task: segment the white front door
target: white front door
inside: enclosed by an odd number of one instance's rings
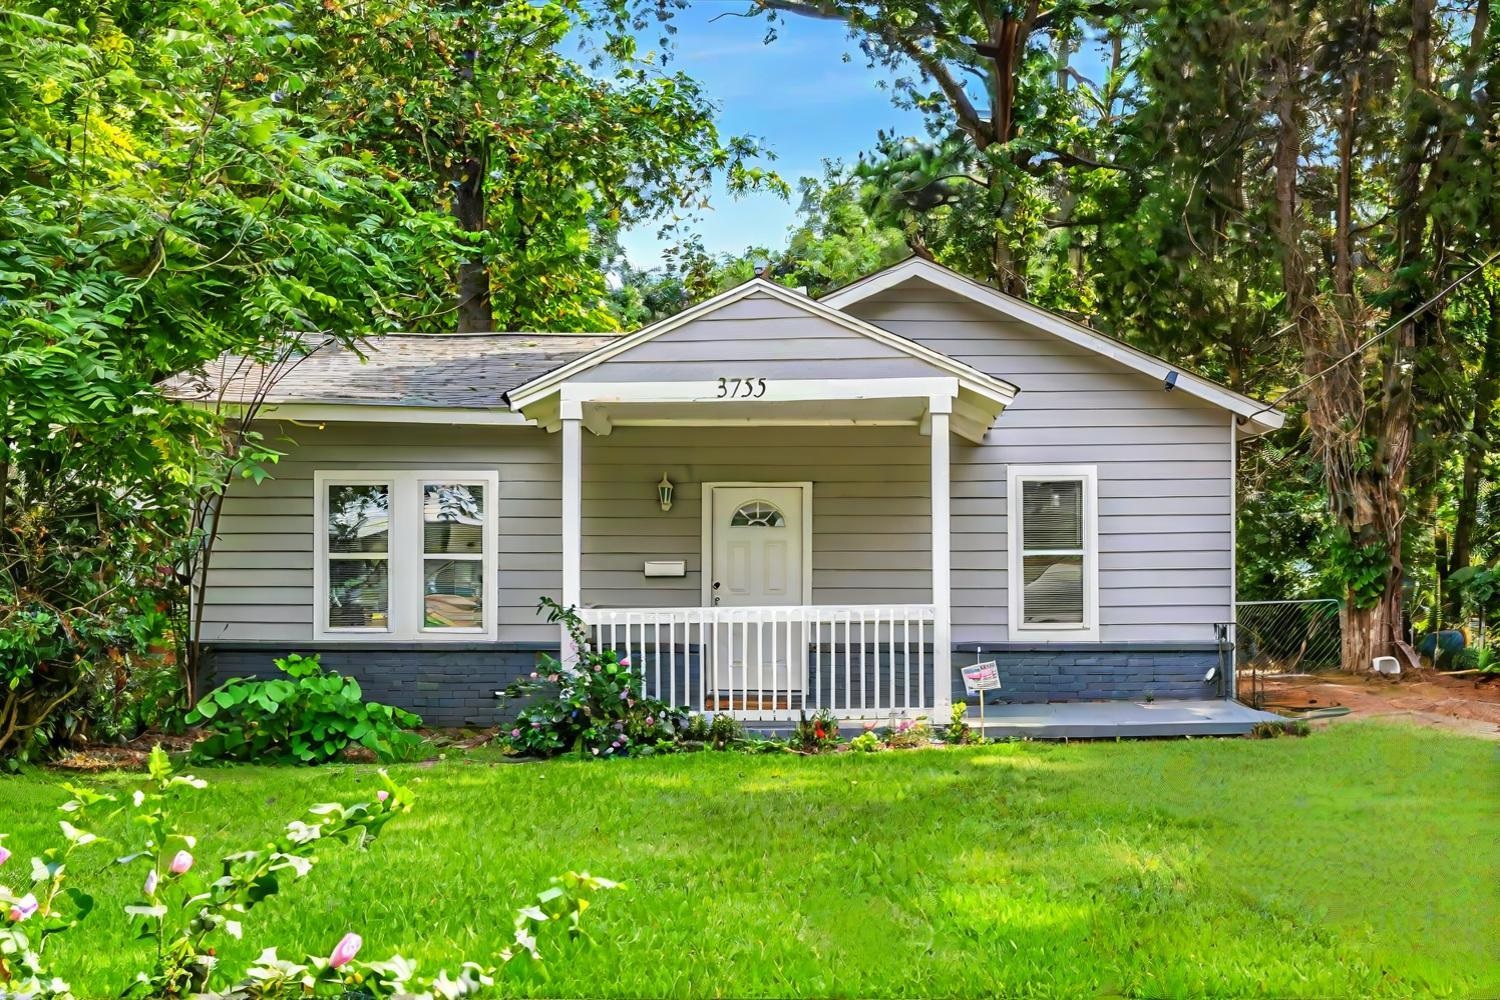
[[[804,547],[804,489],[799,486],[749,486],[710,486],[710,604],[720,608],[796,606],[803,604],[804,582],[808,559]],[[783,617],[746,615],[730,617],[714,631],[710,660],[723,709],[789,708],[800,697],[806,666],[805,630]]]

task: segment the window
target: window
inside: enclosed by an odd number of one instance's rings
[[[329,471],[315,473],[316,505],[315,636],[384,639],[458,640],[495,636],[496,473],[408,471]]]
[[[744,504],[737,509],[731,518],[730,527],[768,527],[779,528],[785,526],[785,518],[781,511],[771,504],[760,500],[754,500]]]
[[[1087,641],[1097,637],[1098,622],[1097,511],[1097,474],[1093,466],[1011,466],[1008,478],[1007,529],[1010,557],[1009,616],[1012,632],[1030,640]]]

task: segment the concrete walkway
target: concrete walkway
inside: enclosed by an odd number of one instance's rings
[[[985,705],[985,735],[991,738],[1024,737],[1039,739],[1068,739],[1246,735],[1260,722],[1286,722],[1283,717],[1228,700],[1167,700],[1152,702],[1132,702],[1128,701]],[[970,706],[966,721],[977,729],[981,721],[977,705]]]

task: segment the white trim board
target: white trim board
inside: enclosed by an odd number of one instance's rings
[[[1011,642],[1095,642],[1100,640],[1099,571],[1098,473],[1095,465],[1012,465],[1007,468],[1007,508],[1006,512],[1007,558],[1008,637]],[[1025,625],[1022,605],[1024,586],[1021,497],[1023,480],[1081,480],[1084,485],[1084,544],[1083,560],[1084,612],[1082,625],[1070,627],[1051,624]]]
[[[435,407],[381,404],[286,403],[262,403],[255,416],[256,421],[285,420],[310,423],[334,422],[490,426],[525,426],[530,423],[523,415],[505,409],[483,408]],[[209,410],[217,408],[212,402],[184,400],[186,405]],[[240,412],[245,406],[225,402],[220,408],[225,412]]]
[[[1163,382],[1171,371],[1177,373],[1176,388],[1186,394],[1229,410],[1245,421],[1241,428],[1245,436],[1253,436],[1280,428],[1286,417],[1277,409],[1268,409],[1264,403],[1233,391],[1066,318],[999,291],[935,263],[919,258],[910,258],[824,296],[820,301],[840,311],[872,296],[914,280],[923,280],[954,294],[1106,357]]]
[[[547,396],[567,380],[637,346],[755,294],[765,294],[802,311],[905,353],[957,378],[964,387],[1004,405],[1008,404],[1018,392],[1017,386],[906,338],[890,332],[801,294],[760,278],[754,278],[673,316],[606,344],[587,354],[509,391],[505,397],[513,410],[523,410]]]
[[[495,640],[498,633],[498,538],[499,478],[496,471],[424,469],[319,469],[314,471],[314,556],[313,639],[359,642],[467,642]],[[390,491],[387,554],[388,617],[386,627],[334,628],[328,626],[327,486],[343,484],[386,484]],[[483,516],[483,551],[479,560],[482,574],[484,626],[480,628],[427,628],[423,622],[423,560],[442,556],[425,554],[421,487],[436,482],[479,484],[485,488]]]

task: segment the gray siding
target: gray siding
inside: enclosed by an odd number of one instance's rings
[[[560,595],[560,445],[558,437],[529,427],[470,428],[439,426],[330,424],[326,429],[283,423],[264,426],[268,442],[288,453],[274,468],[275,477],[258,485],[237,481],[226,496],[220,522],[220,539],[211,561],[203,634],[206,641],[282,640],[305,642],[313,637],[313,473],[330,469],[418,469],[499,470],[497,567],[500,641],[555,641],[557,633],[534,614],[539,595]]]
[[[851,310],[874,323],[1021,386],[1021,394],[979,447],[957,438],[952,442],[954,642],[1021,642],[1007,628],[1006,471],[1009,463],[1097,464],[1099,470],[1102,643],[1211,642],[1232,601],[1230,416],[1112,362],[923,285],[910,285],[860,303]],[[814,603],[927,602],[930,598],[928,440],[911,428],[620,428],[603,439],[584,435],[584,602],[599,606],[695,606],[700,600],[701,483],[712,481],[812,481]],[[537,429],[269,424],[267,437],[288,452],[271,481],[235,484],[225,502],[204,622],[208,642],[306,643],[312,638],[313,472],[341,468],[443,468],[499,470],[499,642],[556,641],[534,612],[538,596],[560,592],[559,439]],[[779,378],[922,376],[934,368],[769,297],[753,296],[602,364],[584,377],[597,381],[707,378],[734,373]],[[656,557],[686,561],[687,577],[646,579],[641,564]],[[655,484],[665,471],[677,487],[673,511],[663,514],[655,502]]]
[[[788,303],[764,294],[754,294],[618,355],[577,377],[582,382],[705,380],[726,376],[751,376],[775,379],[803,379],[823,377],[836,372],[842,377],[929,377],[942,372],[908,354],[799,309]],[[753,363],[754,370],[735,370],[738,363]]]
[[[958,642],[1025,638],[1007,633],[1005,506],[1006,466],[1010,463],[1096,464],[1099,472],[1101,642],[1213,641],[1215,623],[1228,620],[1232,598],[1230,414],[1179,393],[1165,393],[1159,382],[1026,325],[1004,319],[924,282],[913,282],[851,306],[850,313],[1020,386],[1021,394],[1001,416],[981,447],[956,441],[953,451],[954,639]]]
[[[930,602],[929,440],[910,427],[690,428],[621,428],[604,438],[584,437],[583,601],[601,607],[692,607],[701,604],[702,483],[735,481],[812,482],[812,580],[814,604]],[[646,559],[682,559],[688,574],[682,578],[644,578],[642,571]],[[664,472],[675,485],[673,510],[663,513],[655,499],[656,484]]]

